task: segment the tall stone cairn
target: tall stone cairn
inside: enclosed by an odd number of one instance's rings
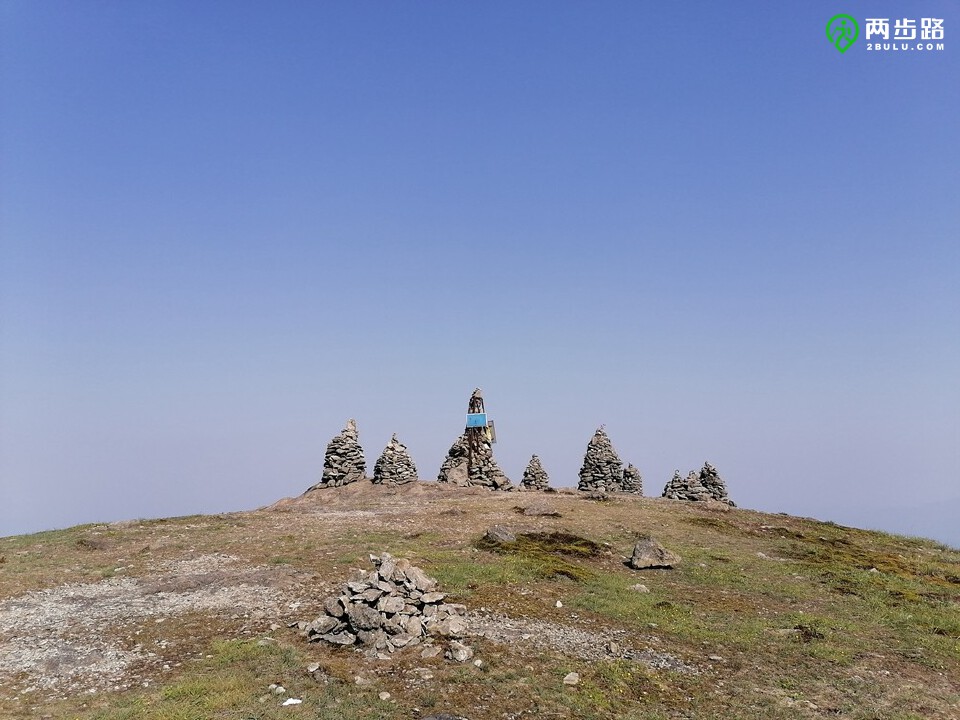
[[[406,446],[397,439],[395,433],[377,460],[374,467],[373,483],[378,484],[400,485],[417,481],[417,470]]]
[[[610,492],[622,490],[623,470],[623,465],[602,425],[597,430],[589,442],[582,466],[579,472],[579,479],[578,490],[589,492]]]
[[[441,467],[438,477],[439,483],[450,483],[461,486],[479,486],[499,490],[511,490],[515,489],[512,483],[501,470],[493,458],[492,444],[486,428],[470,427],[457,439],[451,447]],[[481,391],[478,387],[472,394],[468,403],[468,413],[485,413]]]
[[[680,470],[675,471],[673,478],[665,486],[662,497],[679,500],[694,501],[704,501],[713,500],[736,506],[729,498],[725,484],[714,467],[707,461],[699,472],[690,470],[686,478],[681,477]]]
[[[643,480],[639,470],[631,462],[624,470],[621,484],[623,492],[639,495],[643,495]]]
[[[333,487],[339,487],[360,480],[366,479],[366,463],[362,448],[359,443],[356,422],[351,418],[344,429],[330,441],[327,447],[324,460],[324,466],[321,480],[308,490]]]
[[[522,490],[531,490],[544,491],[549,488],[549,477],[542,465],[540,458],[535,454],[533,454],[523,474],[520,486]]]

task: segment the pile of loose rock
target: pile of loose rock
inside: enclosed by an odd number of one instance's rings
[[[309,623],[300,624],[308,639],[343,646],[362,645],[373,653],[388,652],[425,643],[432,647],[424,650],[424,656],[439,654],[440,650],[433,647],[433,638],[449,639],[447,657],[462,662],[472,657],[474,651],[458,640],[466,634],[465,606],[443,602],[445,594],[437,590],[437,582],[406,559],[396,559],[387,553],[369,556],[376,569],[344,584],[340,595],[327,597],[324,602],[325,613]]]
[[[602,493],[621,490],[623,478],[623,465],[602,425],[595,433],[588,444],[582,467],[579,472],[579,480],[578,489],[581,491]]]
[[[398,440],[395,433],[374,465],[373,483],[380,484],[400,485],[417,481],[417,469],[405,445]]]
[[[662,497],[679,500],[694,501],[703,501],[714,500],[731,505],[735,505],[729,498],[725,483],[720,477],[715,467],[706,462],[700,472],[690,471],[686,478],[682,477],[679,470],[675,471],[673,478],[665,486]]]
[[[441,483],[449,483],[460,486],[476,486],[487,487],[497,490],[513,490],[514,486],[497,464],[493,457],[491,444],[487,441],[481,441],[471,454],[466,434],[462,434],[452,445],[441,467],[437,480]]]
[[[621,483],[622,492],[640,495],[643,495],[643,480],[639,470],[631,462],[623,471],[623,475]]]
[[[324,466],[321,480],[308,490],[330,487],[337,487],[361,480],[366,479],[366,463],[362,448],[358,441],[358,433],[355,421],[351,418],[344,429],[335,437],[331,440],[327,447],[324,460]]]
[[[524,471],[521,483],[521,489],[526,490],[535,490],[544,491],[549,489],[549,477],[542,465],[540,458],[534,453]]]

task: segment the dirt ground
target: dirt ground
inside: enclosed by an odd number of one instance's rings
[[[195,664],[211,660],[217,641],[245,641],[310,653],[345,682],[363,674],[364,658],[308,645],[293,625],[320,614],[322,600],[379,551],[406,558],[438,577],[452,597],[470,609],[471,640],[485,669],[502,666],[500,683],[517,683],[517,706],[531,702],[523,688],[575,667],[585,673],[597,696],[563,687],[529,705],[564,716],[605,717],[609,711],[639,717],[701,717],[738,708],[739,717],[960,717],[960,642],[953,636],[957,626],[957,553],[928,542],[907,542],[829,524],[708,504],[625,497],[595,503],[576,493],[500,493],[420,482],[396,488],[357,483],[342,488],[321,490],[246,513],[82,526],[68,530],[0,540],[0,717],[42,717],[45,712],[105,707],[189,677]],[[532,533],[558,532],[588,538],[603,550],[594,557],[556,560],[578,569],[574,575],[551,574],[551,561],[495,555],[476,546],[485,529],[496,523]],[[623,565],[635,539],[649,533],[685,558],[675,571],[634,571]],[[941,594],[916,600],[942,621],[928,636],[895,615],[922,581]],[[883,568],[856,569],[854,581],[823,561],[824,551],[850,553],[855,545]],[[453,695],[449,699],[476,718],[510,717],[512,711]],[[394,702],[369,717],[408,717],[427,689],[404,685],[410,708]],[[397,678],[420,670],[420,657],[399,652],[390,666]],[[461,671],[441,665],[432,671],[440,681]],[[870,590],[895,598],[880,611]],[[485,691],[468,683],[463,691],[483,696]],[[522,515],[533,504],[546,514]],[[869,612],[889,615],[880,623]],[[843,588],[859,582],[844,599]]]

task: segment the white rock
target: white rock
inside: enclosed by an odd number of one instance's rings
[[[450,644],[447,656],[451,659],[457,662],[464,662],[473,657],[473,649],[459,641],[453,640]]]
[[[297,705],[302,703],[302,699],[291,698],[287,698],[280,706],[290,706]]]
[[[563,685],[574,686],[578,684],[580,680],[579,674],[575,672],[569,672],[563,679]]]

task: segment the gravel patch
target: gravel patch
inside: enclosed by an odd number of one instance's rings
[[[627,631],[614,629],[597,632],[549,621],[525,618],[514,618],[498,613],[473,613],[468,616],[472,635],[505,644],[523,643],[545,650],[557,651],[569,656],[585,660],[620,658],[637,661],[655,670],[668,670],[682,673],[697,674],[698,670],[672,655],[647,648],[639,650],[626,645]]]
[[[21,692],[56,691],[73,693],[126,688],[125,674],[132,664],[156,658],[155,654],[139,647],[124,649],[114,638],[119,631],[130,630],[151,620],[159,624],[167,618],[193,612],[234,613],[240,608],[245,612],[276,616],[291,609],[287,596],[269,584],[279,574],[273,569],[236,566],[237,558],[223,555],[208,555],[182,561],[168,566],[169,575],[158,579],[112,578],[90,584],[70,584],[25,594],[0,603],[0,679],[17,679]]]

